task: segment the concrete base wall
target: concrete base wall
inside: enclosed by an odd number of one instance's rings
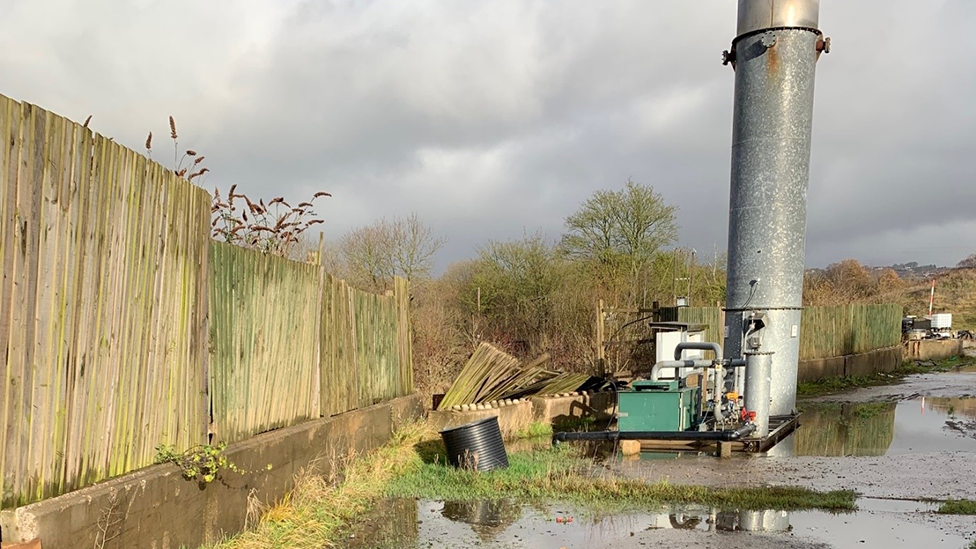
[[[941,360],[963,354],[964,340],[956,339],[950,340],[924,340],[906,341],[903,347],[904,360]]]
[[[853,355],[847,355],[845,358],[845,375],[867,375],[891,372],[898,368],[903,362],[902,354],[900,346],[893,346]]]
[[[497,416],[503,437],[510,439],[516,436],[534,422],[551,424],[557,427],[561,424],[590,418],[598,420],[608,420],[613,412],[614,397],[611,393],[603,392],[561,397],[550,396],[540,397],[531,397],[516,404],[483,410],[457,411],[452,410],[430,411],[428,418],[429,424],[437,430],[458,426],[492,416]]]
[[[845,375],[845,356],[837,357],[803,360],[799,361],[798,374],[798,382],[809,382],[832,377],[840,377]]]
[[[862,353],[836,357],[803,360],[799,361],[798,376],[798,382],[807,382],[832,377],[856,375],[867,375],[893,371],[899,367],[903,361],[901,346],[893,346]]]
[[[607,420],[613,412],[614,402],[614,394],[606,392],[599,392],[585,395],[558,397],[533,397],[529,399],[532,403],[535,420],[552,424],[556,426],[584,419]]]
[[[437,431],[458,426],[494,416],[498,418],[499,425],[502,435],[506,439],[512,439],[529,426],[533,420],[533,413],[532,404],[527,400],[522,400],[516,403],[498,408],[491,408],[483,410],[456,411],[452,410],[436,410],[428,413],[428,424]]]
[[[3,541],[24,541],[40,538],[45,549],[63,549],[80,547],[173,549],[199,546],[239,532],[259,519],[259,509],[280,499],[293,488],[295,475],[310,468],[326,476],[346,460],[384,445],[401,423],[421,416],[423,409],[420,397],[413,395],[363,409],[266,433],[227,447],[226,457],[244,472],[222,471],[214,482],[203,486],[184,479],[174,464],[157,465],[60,496],[0,513],[0,526]]]

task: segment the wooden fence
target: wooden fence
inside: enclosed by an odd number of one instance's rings
[[[801,316],[800,355],[801,360],[842,356],[898,345],[901,339],[902,306],[896,304],[853,305],[804,308]],[[717,307],[684,307],[668,309],[677,312],[676,319],[681,322],[704,324],[708,326],[705,336],[706,341],[722,341],[723,329],[722,310]]]
[[[800,359],[825,358],[859,353],[900,344],[901,338],[901,322],[903,314],[903,306],[896,304],[875,304],[873,305],[854,305],[804,308],[801,322]]]
[[[208,239],[211,197],[144,157],[59,116],[0,96],[0,281],[0,372],[4,426],[0,433],[0,468],[4,504],[28,501],[72,489],[152,462],[157,443],[185,447],[202,442],[209,422],[205,389]]]
[[[62,117],[0,95],[0,407],[0,476],[4,509],[65,492],[154,463],[157,445],[172,445],[181,450],[210,441],[234,441],[262,431],[412,393],[408,285],[400,279],[392,296],[376,296],[355,290],[322,274],[322,269],[210,241],[211,195],[139,154]],[[338,390],[333,380],[356,385],[353,394]]]

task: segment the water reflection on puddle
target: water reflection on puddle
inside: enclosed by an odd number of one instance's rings
[[[926,452],[951,451],[976,451],[976,399],[918,398],[908,401],[875,403],[808,403],[804,405],[800,428],[775,448],[771,455],[828,456],[879,456]]]
[[[946,533],[923,521],[906,522],[907,513],[917,514],[933,510],[933,506],[925,503],[885,500],[860,500],[861,512],[838,514],[814,511],[799,512],[767,511],[725,511],[700,507],[674,508],[656,513],[634,512],[600,516],[570,506],[550,505],[521,505],[508,501],[443,502],[426,500],[400,499],[384,501],[348,540],[347,548],[377,547],[418,548],[460,547],[511,548],[563,547],[572,548],[670,546],[669,541],[698,544],[726,539],[710,537],[717,535],[749,536],[761,532],[768,536],[763,547],[791,546],[799,540],[839,547],[898,547],[924,543],[926,549],[964,546],[964,537]]]

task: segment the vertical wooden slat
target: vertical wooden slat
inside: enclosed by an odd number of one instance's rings
[[[14,343],[17,339],[15,332],[19,330],[14,317],[20,298],[14,295],[21,277],[18,272],[18,264],[22,261],[23,232],[17,209],[20,191],[20,180],[21,150],[23,146],[23,111],[22,106],[4,97],[2,134],[4,155],[3,164],[2,210],[0,209],[2,228],[0,243],[2,250],[3,277],[0,282],[0,347],[3,351],[0,371],[3,375],[3,401],[2,406],[5,423],[2,427],[2,477],[4,501],[16,500],[19,487],[20,445],[19,431],[22,401],[19,397],[22,363]]]
[[[36,321],[39,255],[40,219],[42,187],[44,126],[45,113],[36,107],[24,104],[24,137],[19,174],[18,210],[21,227],[21,262],[18,307],[20,311],[14,311],[14,324],[18,326],[15,333],[23,339],[11,341],[21,361],[21,383],[18,394],[20,408],[18,418],[21,423],[18,427],[20,455],[19,475],[26,498],[35,498],[37,491],[37,477],[28,473],[34,469],[35,449],[31,434],[35,419],[34,401],[36,377],[35,363],[37,326]]]

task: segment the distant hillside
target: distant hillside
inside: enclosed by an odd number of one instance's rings
[[[976,269],[953,269],[945,271],[936,277],[936,286],[933,312],[938,313],[953,313],[953,329],[965,329],[976,330]],[[905,314],[921,316],[927,315],[931,282],[927,280],[916,283],[896,293],[885,295],[892,301],[901,303],[905,308]]]
[[[930,279],[934,276],[939,276],[951,271],[952,267],[941,267],[933,264],[925,265],[919,265],[916,261],[902,264],[896,264],[889,266],[877,266],[868,268],[873,272],[879,273],[887,269],[893,270],[901,279],[905,280]]]

